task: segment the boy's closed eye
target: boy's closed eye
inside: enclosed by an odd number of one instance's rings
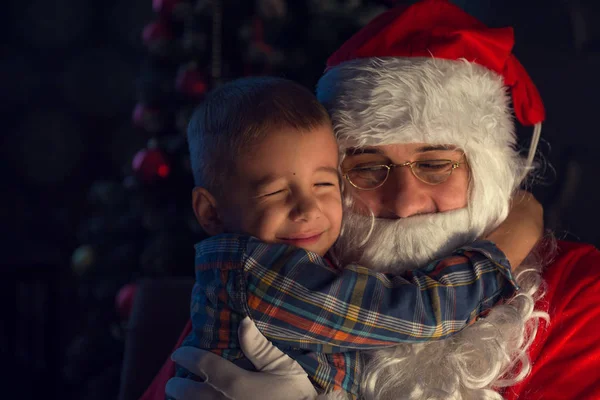
[[[269,197],[284,193],[287,189],[279,189],[281,190],[276,190],[265,193],[258,196],[259,197]],[[314,186],[321,187],[336,187],[337,185],[336,183],[332,182],[319,182],[314,184]]]
[[[279,190],[264,194],[259,196],[260,197],[269,197],[274,196],[278,194],[283,194],[281,193],[285,192],[285,189],[280,189],[282,190]]]
[[[279,190],[267,193],[260,196],[261,197],[271,197],[276,195],[281,194],[285,192],[285,189],[280,189],[282,190]],[[315,184],[315,186],[322,187],[333,187],[337,185],[335,183],[327,182],[323,182]]]

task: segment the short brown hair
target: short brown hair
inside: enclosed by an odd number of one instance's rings
[[[235,80],[217,88],[209,93],[192,115],[187,132],[191,163],[195,184],[217,194],[228,176],[232,174],[237,158],[269,133],[282,128],[293,128],[300,131],[306,131],[331,123],[327,112],[310,91],[301,85],[285,79],[272,77],[254,77]]]

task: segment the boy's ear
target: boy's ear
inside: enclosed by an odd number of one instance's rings
[[[216,235],[222,233],[224,229],[222,220],[218,214],[216,200],[213,195],[204,188],[200,187],[194,187],[192,194],[192,206],[197,220],[208,235]]]

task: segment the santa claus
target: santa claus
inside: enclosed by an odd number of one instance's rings
[[[387,273],[392,265],[410,265],[415,268],[493,230],[507,215],[513,197],[529,173],[544,115],[541,99],[529,76],[511,52],[514,37],[511,28],[491,29],[444,0],[425,0],[406,8],[398,8],[385,12],[345,43],[328,61],[328,68],[318,85],[317,96],[329,110],[342,153],[347,212],[343,233],[335,253],[344,261],[356,261]],[[512,299],[493,308],[487,316],[448,340],[413,345],[404,345],[371,353],[363,375],[362,396],[369,399],[600,399],[600,252],[592,246],[558,241],[549,235],[515,272],[521,289]],[[268,343],[251,324],[245,324],[240,338],[246,354],[262,372],[247,372],[212,354],[189,348],[178,349],[173,358],[192,372],[209,371],[208,383],[172,380],[166,388],[176,399],[288,399],[311,398],[310,383],[300,367]],[[426,152],[463,151],[470,172],[440,185],[426,185],[410,173],[416,156]],[[522,157],[517,147],[512,111],[522,125],[535,127],[528,158]],[[359,165],[380,166],[367,180],[352,173]]]

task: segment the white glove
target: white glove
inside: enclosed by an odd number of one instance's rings
[[[204,379],[204,382],[198,382],[190,379],[174,377],[168,381],[165,389],[166,395],[178,400],[223,400],[227,399],[242,400],[312,400],[317,397],[317,393],[302,367],[296,362],[271,344],[260,332],[250,318],[246,317],[241,323],[238,332],[241,349],[259,372],[247,371],[213,353],[192,347],[181,347],[172,354],[172,360],[193,374]]]

